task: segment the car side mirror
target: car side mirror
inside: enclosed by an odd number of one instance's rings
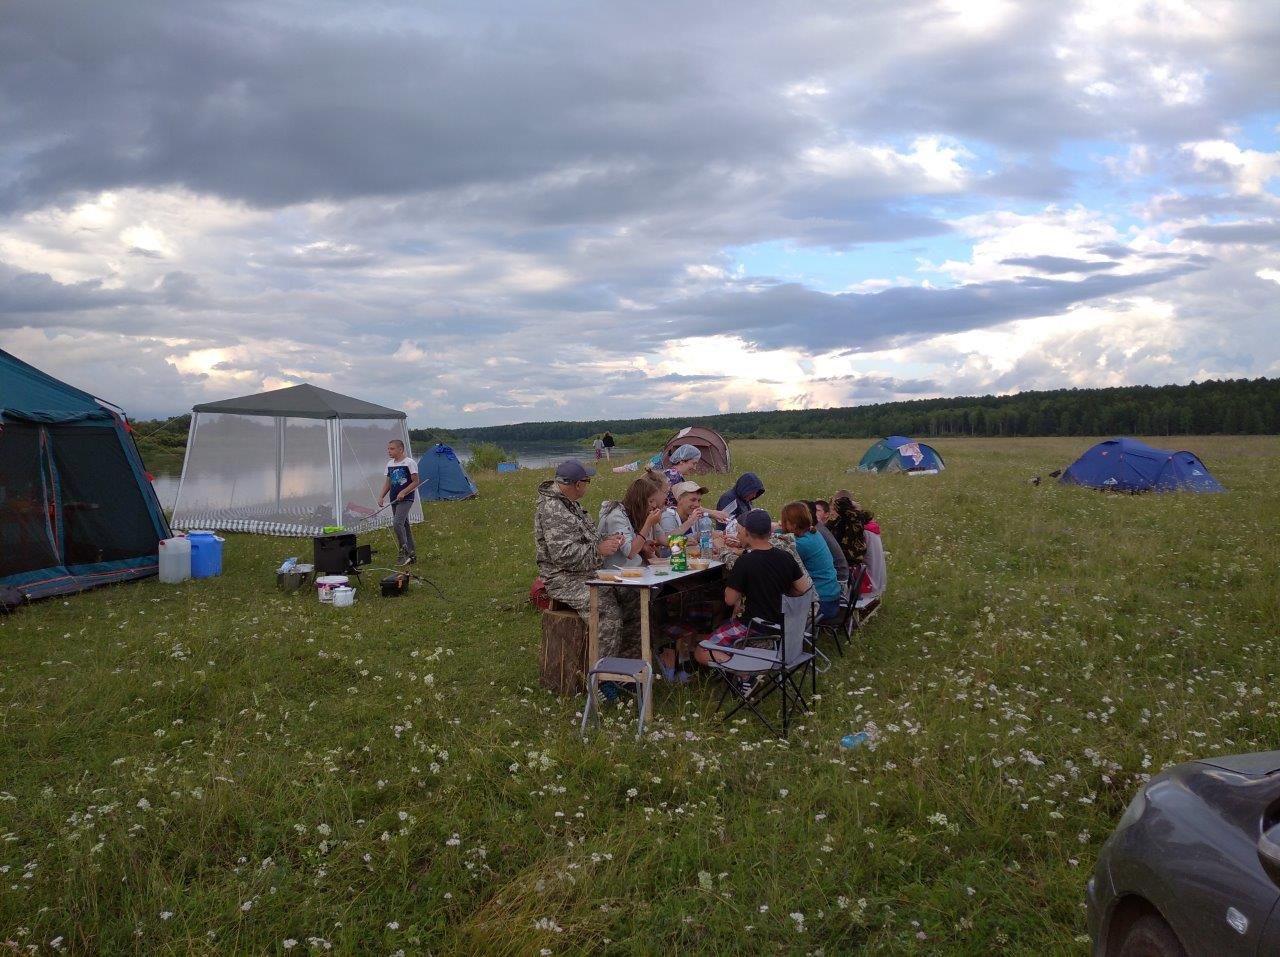
[[[1263,832],[1257,844],[1258,856],[1264,869],[1274,882],[1280,885],[1280,823],[1274,823]]]

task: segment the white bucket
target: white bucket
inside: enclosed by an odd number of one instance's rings
[[[354,602],[355,589],[347,586],[339,586],[333,590],[332,602],[335,607],[351,607]]]
[[[344,575],[319,576],[315,582],[319,601],[327,603],[332,603],[334,599],[334,593],[336,589],[347,586],[349,581],[348,577]]]

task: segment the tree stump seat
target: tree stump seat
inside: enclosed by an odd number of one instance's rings
[[[552,598],[550,607],[542,612],[542,628],[539,652],[539,685],[561,696],[573,696],[585,691],[588,653],[588,627],[575,610]]]

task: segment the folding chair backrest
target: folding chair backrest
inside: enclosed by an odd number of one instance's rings
[[[783,662],[788,668],[794,666],[801,658],[805,652],[805,635],[813,604],[813,592],[811,590],[804,595],[797,597],[784,595],[782,599],[783,625]]]
[[[851,604],[856,604],[857,600],[861,594],[863,583],[867,577],[867,569],[864,564],[858,563],[852,567],[847,587],[847,592]]]
[[[865,532],[864,536],[866,544],[866,563],[875,594],[878,595],[884,592],[887,584],[887,569],[881,537],[873,532]]]

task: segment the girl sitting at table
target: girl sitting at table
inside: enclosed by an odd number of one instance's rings
[[[666,483],[647,475],[632,482],[621,501],[606,501],[601,504],[597,536],[602,539],[621,532],[624,542],[617,552],[603,560],[601,569],[615,569],[641,566],[645,557],[652,555],[662,515],[667,489]]]
[[[781,530],[795,536],[795,544],[806,572],[813,583],[819,599],[819,620],[833,618],[839,615],[840,587],[831,553],[824,539],[814,530],[814,516],[804,501],[794,501],[784,507],[781,514]]]

